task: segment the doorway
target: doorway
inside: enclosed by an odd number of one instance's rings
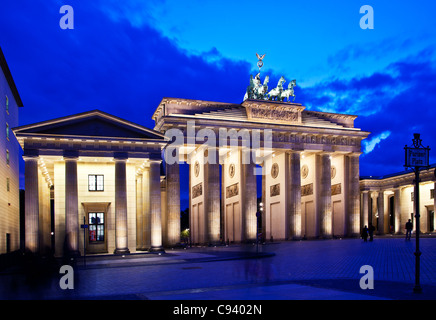
[[[106,253],[107,249],[106,220],[106,216],[105,212],[88,212],[87,217],[88,226],[87,249],[87,253]]]
[[[428,232],[434,232],[435,225],[434,216],[434,208],[428,208],[427,212],[428,222]]]

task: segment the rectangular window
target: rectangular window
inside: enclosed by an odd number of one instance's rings
[[[102,175],[89,175],[88,178],[88,190],[91,191],[104,191],[104,176]]]
[[[5,97],[5,106],[7,114],[9,114],[9,99],[7,95]]]
[[[8,193],[10,190],[10,179],[8,178],[6,178],[6,187]]]
[[[90,213],[88,214],[89,218],[89,242],[92,243],[104,241],[104,213],[100,212],[98,213]]]
[[[436,189],[431,189],[430,192],[430,199],[434,199],[434,190]]]
[[[9,125],[10,124],[6,123],[6,137],[9,141]]]
[[[10,163],[10,157],[9,150],[6,150],[6,164],[9,165]]]

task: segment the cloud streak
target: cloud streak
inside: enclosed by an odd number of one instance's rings
[[[363,151],[366,155],[367,154],[373,151],[376,146],[383,140],[387,139],[391,134],[391,132],[389,131],[385,131],[375,136],[369,140],[364,141],[362,142],[364,147]]]
[[[436,64],[434,60],[434,49],[430,47],[416,54],[393,62],[388,66],[370,75],[348,79],[337,78],[305,88],[297,88],[296,94],[302,103],[311,109],[323,111],[353,114],[358,115],[355,126],[371,133],[367,140],[362,142],[361,175],[383,175],[402,170],[404,163],[404,145],[410,144],[415,132],[421,133],[424,144],[430,146],[432,150],[436,150],[436,137],[433,130],[436,119]],[[436,162],[435,152],[430,152],[430,163]],[[382,150],[382,152],[372,152],[375,150]]]

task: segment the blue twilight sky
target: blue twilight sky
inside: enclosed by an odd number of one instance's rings
[[[436,135],[434,131],[436,116],[436,0],[402,1],[371,0],[325,1],[300,0],[288,1],[200,1],[68,0],[15,0],[2,2],[0,6],[0,42],[24,104],[20,114],[21,125],[94,109],[98,109],[152,128],[151,116],[163,96],[238,103],[242,101],[250,76],[257,71],[255,53],[266,54],[262,76],[269,74],[271,87],[282,75],[288,80],[297,79],[296,101],[309,109],[359,115],[354,125],[372,133],[362,144],[361,175],[381,175],[403,170],[404,144],[410,144],[414,132],[421,133],[424,144],[431,147],[431,163],[436,162]],[[63,30],[58,23],[63,15],[59,11],[62,5],[70,5],[74,10],[74,30]],[[360,29],[360,7],[368,4],[374,9],[374,29]]]

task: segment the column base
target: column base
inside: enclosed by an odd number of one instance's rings
[[[149,252],[160,252],[165,253],[165,251],[163,247],[161,246],[159,247],[151,247],[149,250]]]
[[[69,250],[64,252],[64,256],[68,257],[69,258],[76,258],[81,256],[81,254],[79,250]]]
[[[298,241],[303,240],[303,236],[292,236],[288,239],[291,241]]]
[[[124,248],[122,249],[116,249],[114,250],[114,254],[130,254],[130,252],[128,248]]]

